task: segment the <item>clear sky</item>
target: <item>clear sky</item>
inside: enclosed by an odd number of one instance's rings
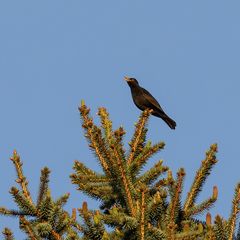
[[[109,111],[115,128],[122,124],[127,132],[125,143],[129,141],[134,125],[140,112],[134,105],[131,98],[129,88],[123,79],[124,75],[136,77],[143,86],[157,98],[165,110],[178,124],[174,132],[160,119],[154,117],[150,119],[148,137],[154,142],[162,140],[166,143],[165,150],[149,163],[148,168],[158,159],[162,158],[175,174],[178,168],[184,167],[187,173],[184,190],[184,198],[189,189],[195,174],[210,144],[215,142],[219,144],[218,163],[206,183],[198,201],[206,198],[212,194],[212,186],[217,185],[219,189],[219,200],[211,212],[214,216],[218,213],[225,217],[229,214],[235,185],[239,181],[240,157],[239,137],[240,131],[240,97],[239,93],[240,85],[240,1],[207,0],[197,1],[130,0],[114,1],[64,1],[60,0],[44,1],[24,1],[0,1],[0,104],[1,113],[0,122],[0,206],[15,207],[8,191],[12,185],[16,185],[14,168],[8,159],[12,154],[13,149],[17,149],[23,160],[25,174],[30,182],[30,191],[36,196],[41,168],[47,166],[52,170],[50,184],[53,196],[57,197],[66,192],[72,193],[66,209],[70,211],[72,207],[79,207],[86,198],[82,193],[76,191],[69,178],[74,160],[78,159],[95,170],[99,170],[99,165],[88,148],[82,131],[77,108],[82,98],[92,110],[92,115],[95,119],[98,106],[105,106]],[[18,221],[12,218],[0,217],[0,230],[5,226],[11,227],[19,239],[24,238],[18,229]],[[88,199],[90,208],[97,207],[97,202]]]

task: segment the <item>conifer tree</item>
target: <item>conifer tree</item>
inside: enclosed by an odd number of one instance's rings
[[[100,173],[92,170],[79,161],[75,161],[73,168],[75,172],[70,176],[72,183],[76,185],[78,190],[96,200],[100,201],[99,209],[90,209],[87,202],[83,202],[81,207],[73,210],[71,214],[63,209],[69,197],[68,193],[55,200],[52,197],[48,186],[50,170],[46,167],[42,169],[37,199],[35,202],[28,189],[28,183],[23,173],[20,157],[15,150],[11,159],[15,167],[17,175],[16,181],[20,188],[12,187],[10,193],[19,209],[15,210],[0,207],[0,214],[19,217],[19,228],[25,232],[29,239],[51,239],[115,240],[194,239],[240,239],[240,234],[234,235],[239,210],[240,196],[240,183],[236,185],[232,206],[232,210],[228,219],[224,219],[218,214],[213,222],[209,210],[217,200],[218,194],[218,189],[215,185],[208,198],[199,203],[197,199],[211,170],[217,162],[216,156],[217,148],[216,144],[211,145],[196,174],[185,200],[182,194],[185,176],[185,170],[181,167],[177,172],[175,178],[169,167],[164,165],[162,160],[157,161],[154,166],[147,171],[143,171],[143,168],[150,158],[164,148],[164,142],[153,143],[146,138],[147,130],[147,123],[152,110],[146,110],[142,112],[135,126],[135,130],[127,150],[124,145],[125,130],[121,127],[113,131],[111,120],[105,108],[99,108],[98,114],[101,121],[101,126],[95,125],[90,115],[90,110],[83,101],[79,109],[85,136],[89,143],[89,147],[95,155],[102,169]],[[5,227],[3,234],[5,239],[15,239],[11,230]],[[207,213],[205,222],[198,220],[197,215]]]

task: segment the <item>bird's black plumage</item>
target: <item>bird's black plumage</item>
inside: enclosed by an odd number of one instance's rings
[[[143,111],[146,109],[152,109],[152,115],[153,115],[162,119],[166,122],[171,129],[175,129],[176,125],[176,123],[174,120],[167,116],[167,115],[163,110],[160,105],[154,97],[145,89],[140,86],[138,82],[135,78],[131,78],[125,77],[125,79],[127,82],[131,90],[132,97],[135,104],[139,109]]]

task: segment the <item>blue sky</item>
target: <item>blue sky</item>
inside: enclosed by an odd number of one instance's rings
[[[8,159],[12,154],[13,149],[17,149],[23,160],[25,174],[30,182],[30,191],[36,196],[41,168],[48,166],[52,171],[50,184],[53,196],[57,197],[66,192],[72,193],[66,209],[70,211],[72,207],[79,207],[86,197],[71,185],[69,177],[74,160],[78,159],[95,170],[99,170],[99,165],[88,148],[82,131],[77,108],[82,98],[90,108],[95,119],[98,106],[105,106],[109,111],[115,127],[123,125],[127,132],[125,143],[129,141],[136,121],[140,112],[133,104],[128,86],[123,79],[124,75],[136,77],[142,86],[151,92],[170,116],[176,120],[177,126],[175,131],[170,130],[164,122],[154,116],[150,119],[148,137],[154,142],[162,140],[166,143],[165,150],[152,159],[147,168],[160,158],[176,173],[178,168],[184,167],[187,173],[184,190],[184,197],[210,144],[215,142],[219,144],[218,163],[208,180],[198,201],[206,198],[212,194],[212,186],[217,185],[219,189],[219,200],[211,212],[214,217],[217,213],[227,218],[230,211],[234,188],[239,179],[239,156],[240,112],[239,108],[240,70],[240,28],[239,1],[224,1],[220,0],[204,1],[135,1],[51,1],[0,1],[0,107],[1,111],[0,132],[0,206],[15,207],[8,191],[12,185],[16,185],[14,168]],[[13,228],[18,239],[23,237],[18,228],[18,221],[12,218],[0,217],[0,230],[5,226]],[[97,202],[88,199],[90,207],[97,207]]]

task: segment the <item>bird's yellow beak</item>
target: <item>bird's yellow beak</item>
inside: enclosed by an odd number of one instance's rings
[[[124,79],[124,80],[128,82],[131,81],[129,77],[125,76]]]

